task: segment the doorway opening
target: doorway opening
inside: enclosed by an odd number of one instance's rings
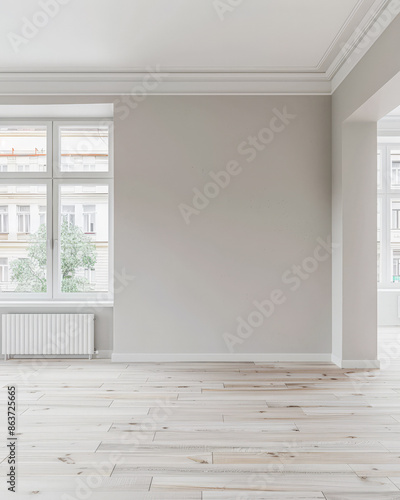
[[[378,295],[378,357],[382,363],[387,363],[400,365],[400,107],[392,111],[378,122],[377,175],[377,270]]]

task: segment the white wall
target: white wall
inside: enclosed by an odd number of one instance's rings
[[[301,282],[300,288],[293,292],[289,288],[295,283],[282,283],[282,273],[311,256],[319,245],[317,238],[326,239],[330,234],[330,192],[331,188],[330,131],[330,97],[152,96],[143,101],[125,120],[115,117],[115,269],[136,277],[115,295],[114,359],[187,359],[204,359],[208,356],[233,359],[223,338],[224,332],[236,333],[238,315],[246,318],[255,308],[253,301],[266,299],[274,289],[281,289],[287,300],[276,307],[275,312],[241,344],[235,345],[235,355],[247,359],[275,353],[290,353],[316,359],[331,351],[331,273],[329,259],[320,263],[317,270]],[[211,180],[210,173],[225,169],[229,160],[237,160],[242,170],[220,194],[186,224],[178,208],[180,204],[192,204],[193,188],[202,189]],[[251,153],[240,155],[237,146],[269,125],[272,118],[285,109],[296,116],[251,162]],[[282,122],[275,120],[271,125],[276,128]],[[271,135],[264,130],[264,136],[267,140]]]
[[[398,302],[400,295],[400,291],[396,290],[390,290],[386,291],[380,290],[382,291],[378,291],[378,326],[391,326],[400,325],[400,320],[399,313]]]
[[[333,239],[341,245],[339,251],[334,255],[332,273],[333,278],[332,299],[332,351],[336,360],[344,360],[355,366],[354,360],[375,361],[377,356],[377,328],[376,253],[376,190],[372,183],[372,174],[376,175],[376,131],[377,121],[400,104],[397,75],[400,70],[400,61],[393,49],[400,44],[400,16],[398,16],[377,41],[335,92],[332,98],[333,121],[332,134],[333,168],[332,191],[332,223]],[[367,181],[362,183],[356,189],[351,171],[360,172],[364,169]],[[362,154],[357,158],[349,145],[355,140]]]

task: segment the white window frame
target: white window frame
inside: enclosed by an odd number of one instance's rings
[[[69,178],[72,176],[76,179],[93,179],[97,178],[101,179],[108,178],[113,178],[114,172],[113,158],[114,154],[113,146],[114,142],[113,128],[113,123],[110,119],[94,121],[82,120],[77,121],[73,120],[53,121],[53,130],[54,138],[59,138],[54,142],[53,160],[54,178]],[[108,146],[109,170],[105,172],[97,172],[88,170],[79,172],[71,171],[61,171],[61,159],[60,155],[61,153],[60,128],[69,126],[74,127],[85,126],[92,127],[101,126],[108,127]]]
[[[113,121],[109,119],[66,119],[61,120],[13,119],[0,119],[0,125],[12,125],[47,126],[47,136],[46,171],[28,172],[0,172],[0,184],[13,185],[46,185],[47,195],[46,211],[47,233],[47,292],[42,294],[32,293],[19,293],[13,292],[0,294],[0,303],[28,303],[34,301],[40,303],[59,302],[89,304],[94,302],[99,304],[104,303],[112,303],[114,283],[113,276],[114,251],[113,244],[114,239],[113,216],[114,201],[113,182],[114,164],[113,160],[114,148]],[[61,286],[60,274],[58,270],[59,263],[60,247],[58,249],[60,220],[59,189],[60,184],[69,184],[78,185],[85,184],[108,185],[108,221],[109,225],[108,246],[108,292],[80,292],[68,294],[61,292]],[[108,126],[109,136],[109,172],[86,171],[82,172],[61,172],[59,167],[58,154],[60,142],[52,139],[59,137],[59,129],[63,126]]]
[[[35,178],[25,178],[27,177],[10,179],[3,178],[0,174],[0,185],[45,185],[47,198],[46,203],[47,210],[46,215],[47,241],[47,264],[46,268],[47,284],[47,289],[46,293],[32,293],[6,292],[0,294],[0,301],[4,303],[11,301],[18,301],[22,302],[35,300],[40,301],[48,301],[52,299],[53,286],[52,273],[52,261],[53,257],[52,253],[52,235],[53,215],[51,207],[53,206],[52,199],[52,183],[51,179]]]
[[[53,179],[53,210],[56,215],[53,221],[54,247],[55,249],[53,257],[53,278],[54,286],[53,295],[56,300],[70,300],[75,301],[78,299],[86,301],[99,299],[100,300],[108,301],[113,299],[113,246],[111,243],[113,240],[113,180],[104,178],[84,179],[80,178],[78,179],[69,174],[69,178]],[[61,292],[60,252],[61,248],[59,244],[60,238],[60,224],[61,218],[60,207],[60,186],[65,185],[103,185],[108,186],[108,277],[108,292],[88,292],[66,293]]]
[[[53,129],[52,122],[48,120],[36,120],[32,119],[20,120],[12,120],[0,119],[0,125],[6,126],[4,125],[38,126],[47,128],[46,163],[47,171],[27,172],[0,172],[0,177],[5,179],[28,178],[32,178],[36,179],[43,178],[52,178],[52,161],[53,153],[52,155],[53,135],[52,131]]]

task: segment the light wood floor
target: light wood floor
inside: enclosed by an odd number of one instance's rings
[[[400,499],[400,365],[395,360],[383,371],[342,370],[328,364],[197,363],[145,364],[113,364],[104,360],[42,360],[38,362],[12,360],[0,363],[3,409],[7,384],[16,384],[18,389],[19,434],[18,451],[18,498],[36,498],[40,500],[72,499],[123,500],[151,499],[168,500],[220,500],[302,499],[351,500]],[[1,414],[1,492],[5,491],[5,409]]]

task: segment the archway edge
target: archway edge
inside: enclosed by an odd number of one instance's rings
[[[377,298],[376,275],[376,168],[377,122],[388,113],[400,105],[400,60],[394,47],[400,47],[400,17],[398,16],[372,47],[332,96],[332,240],[339,245],[332,259],[332,361],[345,368],[378,367],[377,354]]]

